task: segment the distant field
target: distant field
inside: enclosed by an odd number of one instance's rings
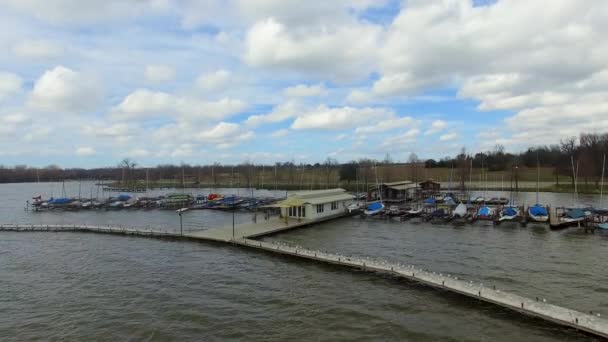
[[[357,183],[353,181],[349,182],[339,180],[339,173],[337,169],[330,171],[318,168],[314,169],[282,170],[275,175],[273,169],[259,170],[254,174],[247,176],[235,170],[234,174],[230,173],[214,174],[214,178],[207,174],[197,174],[196,176],[185,174],[183,178],[155,180],[149,180],[149,187],[254,187],[258,188],[295,190],[304,189],[322,189],[336,187],[340,187],[353,191],[357,188]],[[456,171],[448,168],[435,168],[429,169],[419,168],[415,170],[406,165],[378,166],[377,174],[380,182],[390,182],[404,180],[415,180],[419,182],[428,179],[433,179],[441,183],[444,189],[451,188],[456,190],[459,186]],[[515,187],[515,181],[511,182],[511,173],[505,171],[489,172],[478,169],[473,169],[471,183],[467,175],[465,187],[476,189],[499,189],[508,190],[511,186]],[[553,173],[553,168],[540,168],[540,191],[567,192],[573,192],[569,177],[559,175],[559,185],[556,185],[556,179]],[[518,186],[520,190],[536,191],[537,170],[533,168],[519,168],[518,173]],[[591,180],[586,186],[579,180],[578,190],[582,193],[599,193],[599,189]],[[146,186],[145,181],[140,179],[122,186],[119,181],[111,185],[130,188],[135,187],[142,188]],[[375,184],[375,171],[369,170],[367,174],[367,188]],[[358,189],[362,191],[365,187],[365,178],[362,171]],[[453,171],[452,182],[450,182],[450,175]]]

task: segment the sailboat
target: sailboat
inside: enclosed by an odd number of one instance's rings
[[[359,168],[357,164],[356,173],[356,189],[355,202],[352,203],[348,205],[347,209],[349,213],[358,213],[363,208],[363,204],[360,201],[361,197],[359,191]]]
[[[600,205],[601,211],[607,211],[603,206],[603,194],[604,178],[605,170],[606,156],[605,153],[603,157],[602,172],[601,182],[600,191]],[[598,223],[598,228],[608,230],[608,222]]]
[[[538,150],[537,153],[537,183],[536,200],[536,204],[527,208],[528,215],[530,219],[536,222],[548,222],[549,218],[547,207],[539,204],[539,187],[540,171],[540,167],[538,155]]]
[[[379,183],[378,182],[377,172],[377,168],[374,164],[375,175],[376,181],[376,188],[378,193],[379,199],[379,201],[375,202],[369,204],[364,212],[365,215],[370,216],[375,215],[383,211],[385,207],[385,206],[382,201],[382,194]]]

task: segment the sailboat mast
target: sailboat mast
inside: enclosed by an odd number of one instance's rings
[[[602,172],[601,180],[600,193],[600,208],[603,208],[603,192],[604,180],[605,170],[606,156],[604,153],[603,157]]]
[[[537,152],[537,185],[536,200],[536,204],[539,204],[539,190],[540,172],[540,167],[538,149]]]

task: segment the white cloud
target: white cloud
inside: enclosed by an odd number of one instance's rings
[[[93,147],[78,147],[75,152],[76,155],[81,156],[91,156],[97,153]]]
[[[458,134],[454,132],[450,132],[452,133],[447,133],[440,136],[439,139],[441,141],[448,141],[455,140],[457,137],[458,139]]]
[[[8,114],[0,116],[0,121],[1,121],[6,124],[17,125],[22,124],[28,121],[29,121],[29,117],[26,115],[22,113],[14,113],[12,114]]]
[[[146,157],[151,155],[151,154],[147,149],[143,148],[135,148],[128,151],[127,151],[125,155],[129,157],[140,158]]]
[[[281,129],[276,131],[271,134],[272,137],[283,137],[289,135],[290,131],[287,129]]]
[[[148,11],[163,9],[162,0],[91,0],[85,1],[63,0],[58,0],[51,2],[44,0],[3,0],[3,5],[54,24],[82,25],[110,21],[114,21],[125,18],[134,18]]]
[[[323,84],[310,85],[300,84],[298,85],[289,87],[284,90],[284,95],[288,97],[308,97],[323,96],[327,94],[327,90]]]
[[[350,92],[347,97],[346,100],[347,103],[358,104],[366,103],[371,101],[373,98],[373,94],[368,90],[355,89]]]
[[[424,135],[431,135],[439,132],[447,128],[448,124],[446,121],[440,120],[434,120],[431,125],[429,129],[425,131]]]
[[[331,108],[321,104],[320,106],[297,117],[291,127],[293,129],[321,129],[336,130],[353,128],[362,124],[368,124],[380,120],[393,117],[394,113],[390,110],[382,108],[364,108],[342,107]]]
[[[297,102],[293,100],[290,100],[286,102],[276,106],[270,113],[266,114],[258,114],[249,116],[245,122],[247,126],[252,127],[256,127],[266,123],[274,123],[281,122],[293,117],[297,116],[303,109],[301,105]]]
[[[220,122],[215,126],[208,130],[201,132],[198,136],[199,140],[204,143],[210,143],[214,144],[219,148],[229,148],[251,139],[254,137],[254,132],[244,129],[239,125],[235,123]]]
[[[16,56],[24,58],[37,58],[41,59],[58,57],[64,54],[62,47],[57,43],[52,41],[46,40],[25,40],[20,42],[13,46],[13,52]]]
[[[166,82],[171,81],[176,77],[176,72],[174,68],[170,66],[164,65],[147,65],[145,69],[144,74],[147,80],[151,82]]]
[[[90,110],[95,110],[100,102],[102,94],[101,86],[97,80],[91,75],[86,75],[62,66],[57,66],[51,70],[47,70],[36,82],[28,100],[28,105],[37,110],[52,112],[68,112],[72,113],[83,112]]]
[[[382,144],[383,147],[391,147],[400,146],[401,144],[414,143],[420,132],[417,128],[413,128],[399,135],[386,138]]]
[[[364,76],[373,70],[375,63],[374,57],[381,30],[378,26],[362,23],[349,23],[334,28],[320,27],[291,31],[289,27],[273,18],[268,18],[253,25],[246,35],[246,44],[245,61],[252,66],[296,71],[300,73],[322,75],[331,79],[346,80]]]
[[[198,78],[196,82],[198,87],[204,90],[209,91],[219,91],[227,88],[231,84],[233,76],[231,72],[223,69],[221,69],[216,71],[208,73],[201,74]]]
[[[110,125],[98,123],[91,125],[87,125],[83,127],[83,134],[87,136],[93,137],[110,138],[117,138],[129,136],[130,128],[127,124],[123,123],[110,124]]]
[[[2,101],[8,97],[17,93],[22,90],[22,85],[23,81],[21,77],[16,74],[7,72],[0,72],[0,101]]]
[[[358,127],[355,131],[355,133],[360,134],[365,134],[385,132],[390,130],[402,128],[410,126],[415,126],[419,124],[419,122],[411,117],[398,117],[382,120],[373,125],[369,125],[361,127]]]
[[[146,89],[138,89],[130,94],[116,107],[112,110],[112,117],[116,119],[129,119],[164,116],[169,117],[176,117],[189,120],[203,120],[205,119],[218,120],[228,117],[244,110],[247,106],[244,101],[226,98],[216,101],[207,101],[195,98],[187,97],[181,97],[163,92],[157,92]]]

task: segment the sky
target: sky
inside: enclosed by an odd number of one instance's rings
[[[66,167],[112,166],[127,157],[144,166],[182,162],[191,164],[289,161],[315,163],[330,157],[345,162],[363,157],[381,159],[388,153],[394,161],[405,161],[413,151],[422,159],[455,155],[463,146],[469,151],[491,150],[498,144],[515,153],[533,145],[558,143],[560,139],[586,132],[608,132],[608,2],[604,0],[554,0],[550,2],[522,0],[335,0],[326,2],[286,0],[0,0],[0,164],[41,166],[56,164]]]

